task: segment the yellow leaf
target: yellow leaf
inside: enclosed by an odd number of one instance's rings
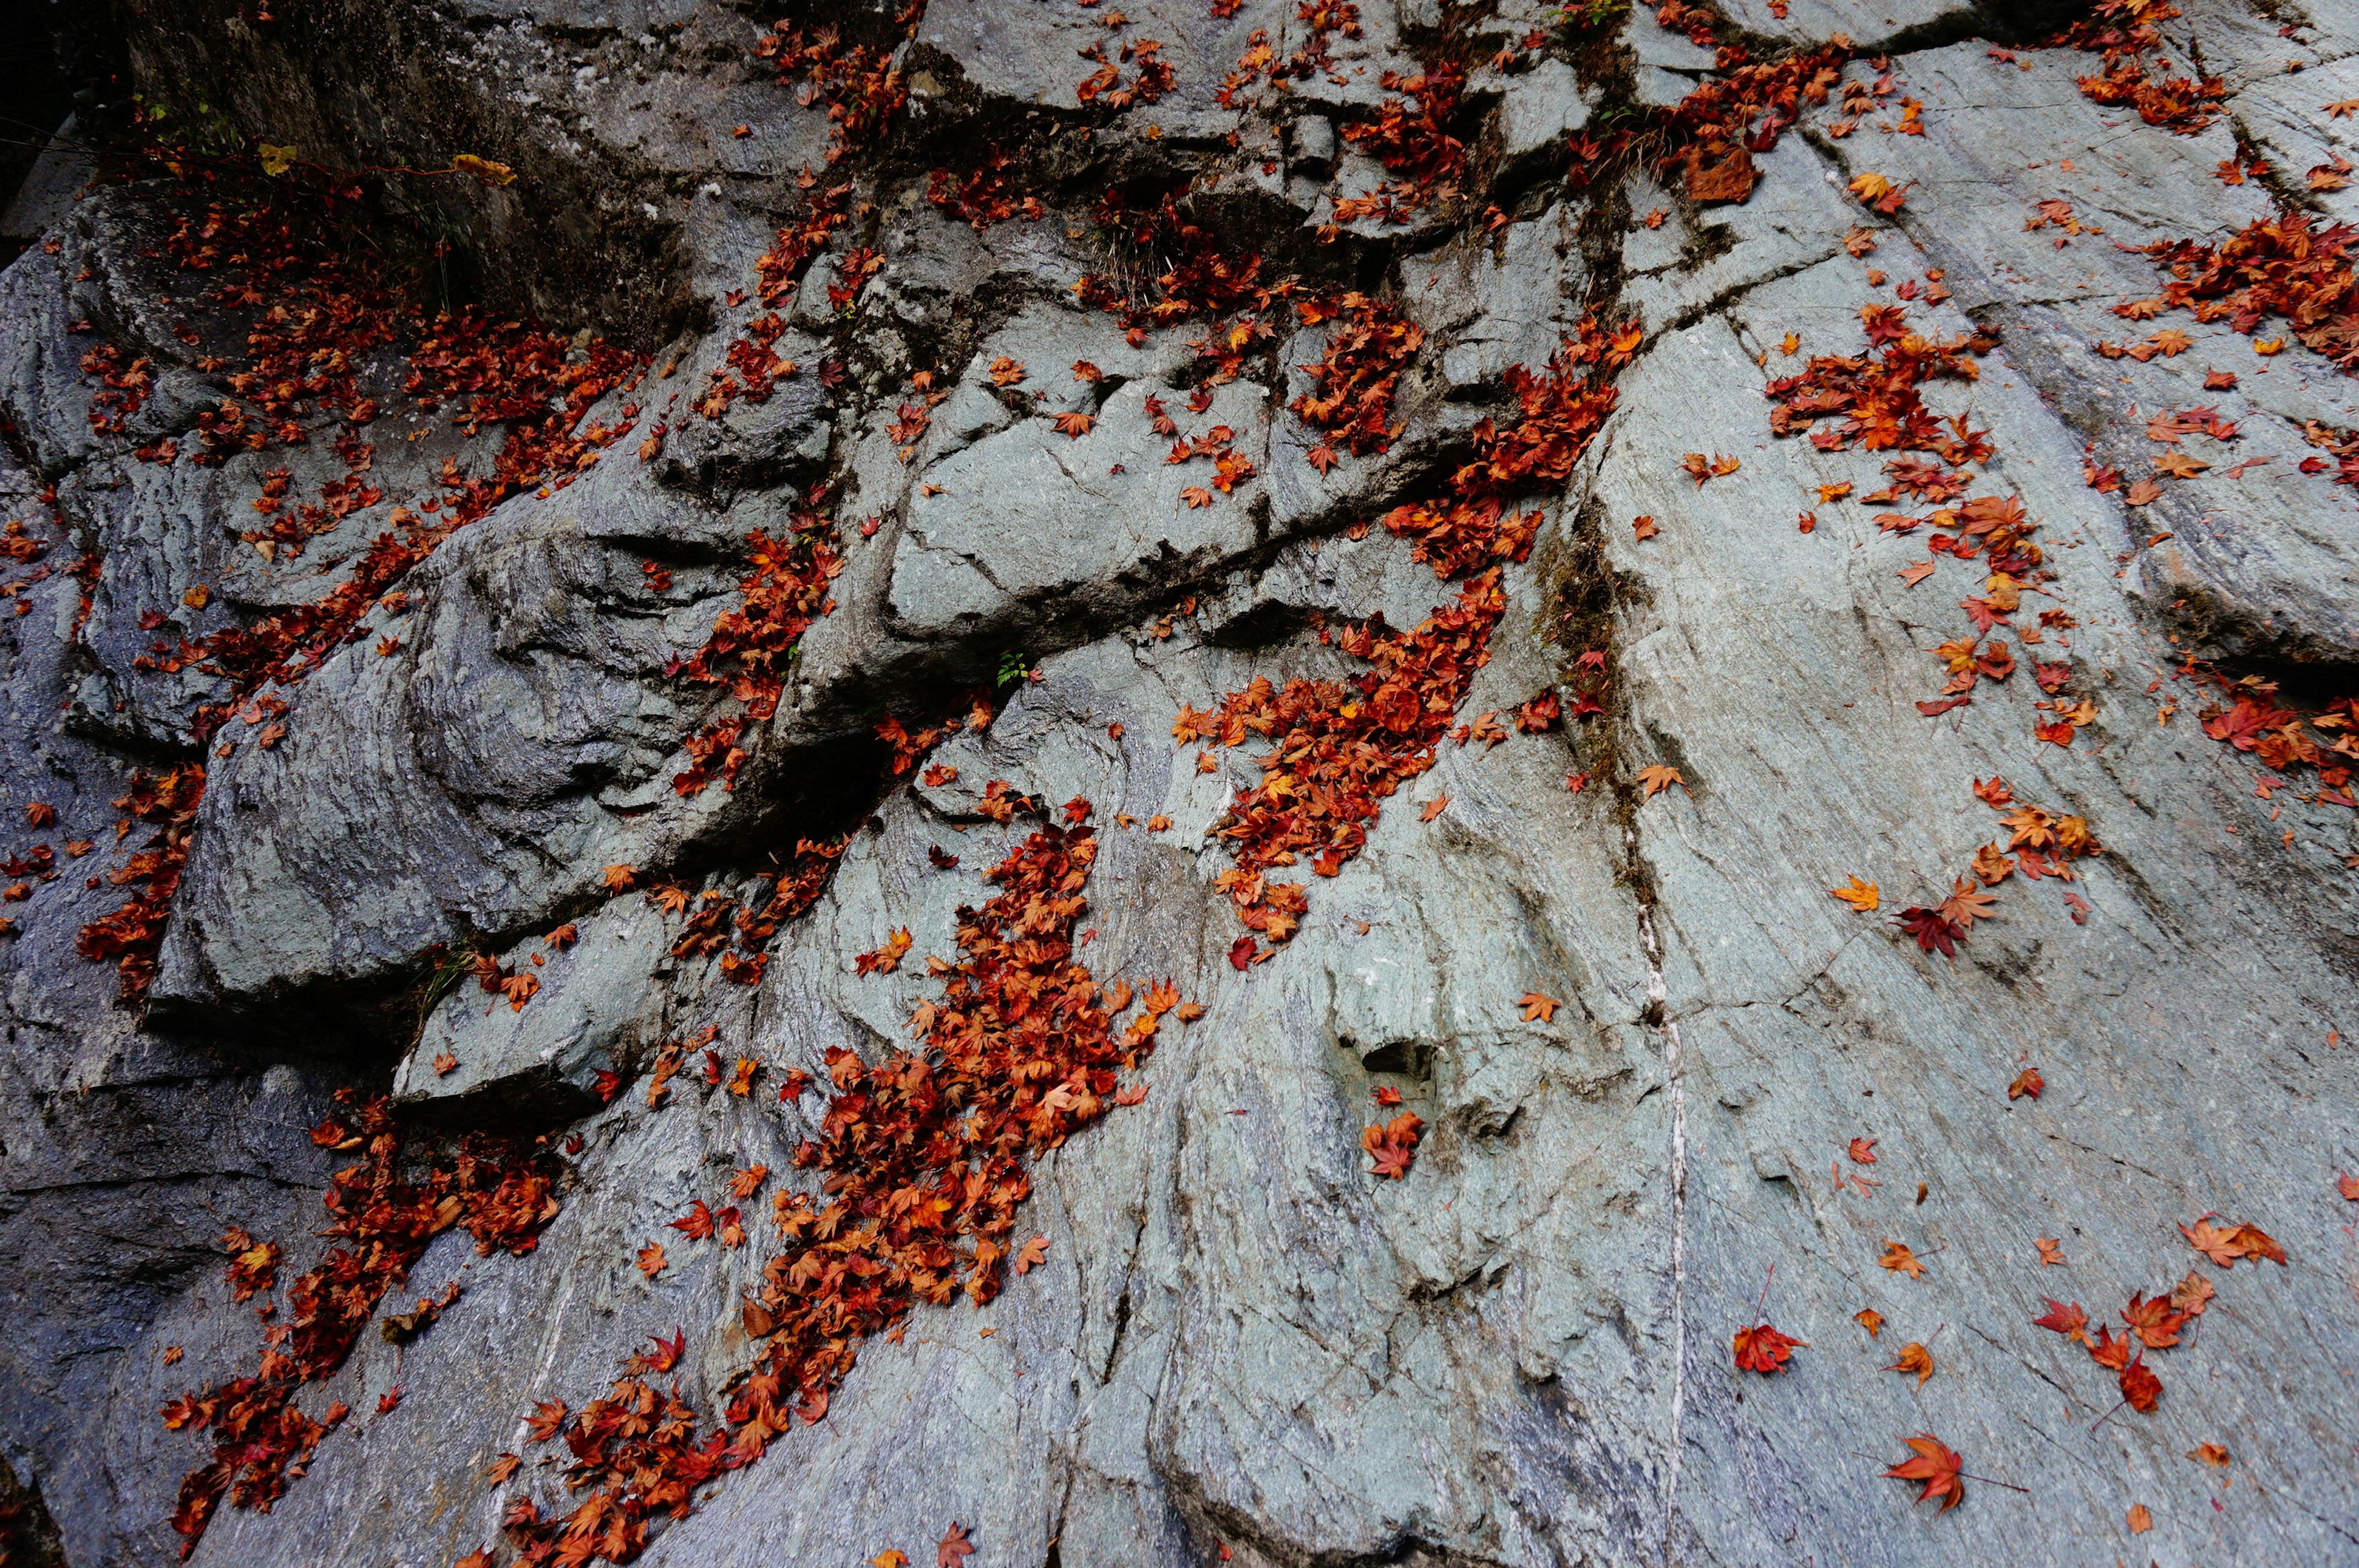
[[[1847,887],[1828,890],[1832,896],[1849,904],[1858,913],[1870,913],[1878,909],[1880,898],[1878,886],[1853,875]]]
[[[1864,201],[1872,201],[1892,189],[1891,181],[1881,174],[1870,172],[1859,175],[1848,183],[1847,189]]]
[[[2267,340],[2256,340],[2254,344],[2255,352],[2265,357],[2276,355],[2283,351],[2286,346],[2286,341],[2281,338]]]
[[[453,157],[453,166],[458,170],[473,176],[487,186],[502,187],[514,183],[517,176],[508,165],[462,152]]]
[[[294,145],[276,146],[265,143],[258,146],[261,166],[266,176],[277,177],[285,174],[298,157],[299,150]]]

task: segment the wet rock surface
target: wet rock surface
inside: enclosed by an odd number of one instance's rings
[[[2119,62],[2054,36],[2086,11],[1815,0],[1567,18],[1553,6],[992,0],[769,18],[685,0],[636,8],[397,4],[256,22],[194,4],[150,7],[124,41],[133,78],[162,95],[165,45],[239,137],[345,168],[495,158],[516,180],[387,177],[386,232],[448,236],[464,289],[550,323],[554,359],[630,362],[568,415],[571,445],[437,537],[427,508],[518,449],[411,393],[412,317],[354,371],[375,423],[310,406],[307,436],[201,462],[252,319],[199,304],[166,236],[223,196],[46,160],[27,189],[44,232],[0,275],[0,708],[5,1045],[0,1045],[0,1530],[78,1568],[176,1561],[183,1484],[225,1436],[157,1415],[288,1345],[333,1173],[375,1159],[353,1106],[380,1094],[411,1164],[529,1154],[560,1172],[525,1247],[478,1245],[446,1213],[292,1404],[329,1424],[266,1509],[219,1502],[193,1563],[566,1561],[531,1530],[597,1495],[527,1423],[548,1400],[580,1420],[635,1356],[734,1459],[597,1551],[657,1564],[924,1559],[956,1522],[984,1563],[2339,1563],[2359,1554],[2352,1199],[2357,837],[2338,709],[2359,687],[2359,386],[2332,357],[2351,290],[2315,320],[2166,301],[2203,263],[2150,247],[2347,216],[2359,36],[2343,19],[2205,0],[2137,49],[2154,81],[2220,72],[2217,103],[2147,115],[2083,84]],[[836,1159],[888,1065],[926,1038],[1027,844],[1087,819],[1096,859],[1026,935],[1102,986],[1175,990],[1102,1087],[1076,1070],[1034,1141],[992,1286],[920,1300],[743,1452],[788,1262],[821,1258],[772,1199],[866,1192]],[[1321,800],[1298,736],[1174,741],[1174,719],[1268,682],[1344,682],[1372,668],[1357,631],[1429,627],[1476,583],[1497,599],[1430,755],[1392,775],[1359,841],[1268,874],[1309,890],[1289,932],[1236,876],[1251,801]],[[1696,200],[1671,104],[1843,35],[1783,109],[1756,107],[1745,200]],[[2165,1390],[2143,1411],[2081,1342],[2032,1324],[2059,1297],[2100,1324],[2197,1275],[2217,1296],[2139,1350]],[[1556,483],[1482,485],[1549,363],[1611,389]],[[179,856],[147,985],[127,998],[84,934],[154,888],[157,853]],[[1394,508],[1494,497],[1529,540],[1453,567]],[[255,500],[277,469],[299,500],[360,470],[376,492],[288,549],[257,547]],[[1886,442],[1808,398],[1904,362],[1922,422]],[[1370,438],[1304,414],[1359,365],[1353,332],[1400,330]],[[335,603],[353,611],[262,680],[206,640]],[[1966,1504],[1939,1514],[1886,1472],[1926,1433],[1964,1455]],[[2263,1227],[2284,1260],[2207,1261],[2184,1234],[2202,1218]],[[1765,1319],[1805,1345],[1771,1377],[1732,1365],[1731,1336]],[[1377,1173],[1383,1123],[1421,1120],[1407,1174]],[[260,1294],[223,1271],[257,1238],[283,1249]],[[201,794],[176,818],[142,790],[202,765]],[[742,1245],[673,1224],[742,1207]],[[729,654],[795,615],[775,665]],[[134,360],[151,367],[136,409],[103,398]],[[1978,497],[2036,524],[1997,544]],[[380,582],[381,540],[430,542]]]

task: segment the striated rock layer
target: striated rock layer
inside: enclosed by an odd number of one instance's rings
[[[2359,212],[2359,25],[2337,7],[1745,0],[1660,11],[1502,0],[937,0],[912,5],[328,4],[159,0],[100,29],[113,61],[0,224],[24,243],[0,279],[5,840],[0,1522],[11,1561],[73,1563],[2346,1563],[2359,1558],[2354,1072],[2359,719],[2359,297],[2344,221]],[[1790,1356],[1731,1346],[1767,1322]]]

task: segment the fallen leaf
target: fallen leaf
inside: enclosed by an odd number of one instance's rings
[[[1090,431],[1094,422],[1093,416],[1077,411],[1070,411],[1055,415],[1051,422],[1056,429],[1072,438],[1078,438]]]
[[[1935,564],[1929,560],[1911,564],[1899,569],[1897,574],[1908,587],[1914,587],[1935,572]]]
[[[1782,1369],[1789,1358],[1791,1348],[1807,1347],[1808,1343],[1792,1338],[1765,1323],[1755,1326],[1737,1330],[1734,1337],[1734,1363],[1738,1369],[1771,1375]]]
[[[2144,1364],[2142,1353],[2119,1371],[2118,1383],[2124,1400],[2142,1414],[2153,1411],[2162,1391],[2161,1380]]]
[[[1652,515],[1640,514],[1633,518],[1634,534],[1636,540],[1643,541],[1657,536],[1661,530]]]
[[[2060,1241],[2057,1238],[2037,1238],[2034,1242],[2043,1266],[2066,1266],[2067,1261],[2060,1250]]]
[[[1044,1262],[1049,1238],[1044,1235],[1036,1235],[1020,1249],[1012,1266],[1014,1273],[1020,1276]]]
[[[1925,1483],[1915,1502],[1941,1498],[1940,1512],[1945,1512],[1963,1499],[1963,1490],[1959,1473],[1964,1461],[1931,1433],[1925,1433],[1904,1441],[1916,1456],[1885,1471],[1884,1476]]]
[[[1638,769],[1637,777],[1644,789],[1643,798],[1649,799],[1674,784],[1687,790],[1686,782],[1679,770],[1663,764],[1651,764]]]
[[[1518,1003],[1522,1008],[1522,1021],[1533,1021],[1550,1022],[1556,1010],[1562,1005],[1560,1000],[1535,990],[1525,993]]]
[[[2153,1528],[2151,1513],[2144,1504],[2131,1506],[2127,1512],[2127,1526],[2129,1532],[2135,1535],[2146,1533]]]
[[[995,385],[1004,387],[1018,384],[1026,378],[1025,366],[1007,356],[1000,356],[995,360],[989,368],[989,376]]]
[[[1881,1314],[1869,1307],[1854,1314],[1854,1320],[1865,1328],[1873,1339],[1876,1338],[1885,1321]]]
[[[1874,1145],[1878,1140],[1864,1137],[1854,1137],[1849,1141],[1848,1156],[1854,1163],[1870,1164],[1876,1162],[1877,1158],[1874,1152]]]
[[[2027,1067],[2010,1083],[2007,1092],[2010,1100],[2027,1097],[2038,1099],[2045,1090],[2044,1079],[2037,1068]]]
[[[1419,821],[1430,822],[1437,818],[1447,807],[1451,802],[1451,797],[1448,795],[1440,795],[1426,805],[1420,813]]]
[[[1931,1376],[1935,1368],[1933,1358],[1926,1346],[1918,1342],[1910,1342],[1902,1348],[1896,1362],[1887,1366],[1883,1369],[1917,1374],[1920,1387]]]
[[[2158,459],[2156,466],[2158,472],[2180,479],[2190,479],[2209,469],[2211,465],[2184,453],[2169,452]]]
[[[2086,1345],[2090,1343],[2086,1332],[2088,1318],[2084,1310],[2076,1303],[2067,1305],[2051,1298],[2042,1298],[2049,1310],[2043,1316],[2031,1320],[2034,1325],[2065,1335],[2069,1339]]]
[[[1212,500],[1212,492],[1201,486],[1189,486],[1181,490],[1180,495],[1183,504],[1191,509],[1200,509],[1209,507]]]
[[[446,1050],[435,1055],[432,1064],[433,1070],[438,1076],[447,1076],[457,1068],[459,1063],[454,1054]]]
[[[2205,1442],[2194,1450],[2189,1451],[2187,1456],[2213,1467],[2226,1467],[2231,1462],[2230,1453],[2224,1446],[2213,1442]]]
[[[967,1528],[952,1521],[937,1549],[937,1568],[961,1568],[962,1560],[975,1551],[970,1541]]]
[[[1905,1273],[1913,1279],[1922,1278],[1925,1267],[1909,1248],[1899,1242],[1887,1240],[1883,1243],[1886,1250],[1883,1257],[1878,1260],[1879,1266],[1888,1271]]]

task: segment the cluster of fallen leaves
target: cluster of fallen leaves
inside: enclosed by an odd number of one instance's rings
[[[2158,300],[2130,302],[2116,312],[2137,319],[2168,309],[2187,309],[2201,322],[2226,321],[2236,331],[2250,336],[2270,317],[2288,322],[2297,340],[2349,373],[2359,368],[2359,287],[2354,280],[2353,229],[2345,223],[2316,228],[2310,214],[2291,209],[2255,222],[2214,246],[2192,240],[2158,242],[2147,249],[2166,276]]]
[[[1175,68],[1160,58],[1161,43],[1154,39],[1094,40],[1078,53],[1097,65],[1097,70],[1075,87],[1076,101],[1085,107],[1099,104],[1120,112],[1135,103],[1151,104],[1160,101],[1176,84]],[[1112,34],[1128,26],[1128,17],[1118,10],[1105,13],[1098,21]],[[1104,51],[1109,41],[1115,43],[1116,53],[1110,59]],[[1123,80],[1124,67],[1132,68],[1129,81]]]
[[[2078,1302],[2068,1304],[2045,1297],[2046,1313],[2032,1322],[2084,1346],[2096,1364],[2115,1373],[2122,1400],[2142,1414],[2153,1411],[2164,1390],[2160,1379],[2145,1362],[2147,1351],[2169,1349],[2180,1344],[2182,1328],[2204,1313],[2217,1292],[2209,1281],[2191,1270],[2168,1294],[2150,1298],[2134,1292],[2121,1315],[2125,1332],[2116,1337],[2110,1324],[2101,1324],[2093,1339],[2088,1332],[2090,1319]],[[2282,1248],[2259,1227],[2247,1223],[2224,1227],[2213,1226],[2208,1214],[2190,1227],[2180,1227],[2192,1246],[2220,1268],[2230,1269],[2241,1259],[2288,1264]]]
[[[703,647],[673,672],[699,685],[726,687],[741,710],[715,720],[686,743],[691,763],[672,781],[676,793],[691,797],[715,780],[731,788],[748,753],[742,744],[747,726],[765,724],[774,716],[783,688],[787,661],[808,627],[832,607],[828,589],[843,566],[832,525],[816,516],[804,516],[792,535],[779,540],[756,528],[748,537],[747,571],[740,582],[741,604],[719,615]]]
[[[2093,18],[2072,25],[2053,42],[2104,56],[2104,70],[2075,79],[2082,94],[2099,105],[2135,107],[2144,123],[2190,136],[2203,131],[2219,117],[2226,92],[2224,81],[2217,76],[2171,76],[2169,59],[2147,55],[2163,45],[2158,25],[2181,14],[2166,0],[2098,0]]]
[[[742,1307],[745,1331],[763,1346],[752,1366],[729,1384],[721,1426],[700,1438],[692,1411],[644,1383],[651,1364],[639,1357],[606,1397],[571,1416],[558,1402],[541,1406],[537,1439],[564,1438],[578,1458],[570,1480],[591,1494],[564,1516],[545,1520],[528,1500],[510,1505],[506,1525],[529,1561],[625,1561],[644,1543],[647,1520],[659,1513],[684,1514],[702,1479],[755,1461],[796,1418],[815,1424],[869,1335],[897,1330],[915,1301],[945,1305],[962,1292],[979,1306],[1045,1256],[1046,1238],[1012,1246],[1016,1212],[1030,1193],[1028,1163],[1120,1104],[1138,1103],[1144,1090],[1118,1087],[1117,1069],[1134,1068],[1152,1050],[1164,1019],[1202,1016],[1167,982],[1136,994],[1126,982],[1103,988],[1074,957],[1075,926],[1088,907],[1082,892],[1098,849],[1086,801],[1065,806],[1066,825],[1040,824],[985,879],[999,890],[982,908],[960,911],[958,962],[932,965],[942,989],[912,1013],[918,1049],[897,1049],[874,1065],[840,1047],[827,1053],[832,1095],[816,1136],[798,1147],[795,1168],[820,1173],[820,1195],[781,1189],[771,1201],[781,1248]],[[699,1205],[679,1227],[730,1244],[723,1217]],[[767,1172],[746,1171],[731,1195],[751,1197]]]
[[[2251,753],[2266,766],[2281,773],[2301,764],[2315,769],[2319,788],[2314,800],[2359,808],[2351,785],[2353,767],[2359,764],[2359,699],[2344,696],[2310,713],[2277,706],[2278,683],[2254,674],[2233,680],[2219,671],[2190,662],[2188,669],[2216,686],[2228,700],[2226,706],[2210,706],[2198,716],[2205,734],[2238,752]]]
[[[1126,275],[1084,274],[1071,287],[1082,304],[1119,315],[1133,347],[1145,343],[1147,330],[1197,319],[1239,318],[1201,343],[1229,380],[1236,373],[1228,361],[1251,341],[1272,334],[1259,318],[1297,290],[1293,281],[1265,282],[1261,256],[1226,252],[1194,221],[1183,204],[1190,192],[1185,184],[1146,209],[1130,208],[1119,188],[1109,189],[1095,208],[1096,220],[1138,254],[1171,257],[1167,270],[1147,280]]]
[[[2002,778],[1975,782],[1974,795],[1993,809],[2003,813],[1999,824],[2007,830],[2005,844],[1995,840],[1979,848],[1965,874],[1956,878],[1949,893],[1931,906],[1913,906],[1898,912],[1894,920],[1923,949],[1954,959],[1957,946],[1966,941],[1973,923],[1994,917],[1996,899],[1990,891],[2017,873],[2028,882],[2051,878],[2070,882],[2075,876],[2071,861],[2104,852],[2083,817],[2057,815],[2016,800]],[[1876,907],[1876,889],[1854,878],[1854,887],[1833,893],[1864,912]],[[2076,924],[2085,918],[2086,905],[2068,892],[2067,900]]]
[[[1440,607],[1414,632],[1394,633],[1377,617],[1357,626],[1321,629],[1321,639],[1373,666],[1343,682],[1290,679],[1281,690],[1261,676],[1206,711],[1184,706],[1171,731],[1181,746],[1201,740],[1234,747],[1253,734],[1271,741],[1258,784],[1241,789],[1212,831],[1228,846],[1235,865],[1216,879],[1246,925],[1277,947],[1291,937],[1308,903],[1305,883],[1272,881],[1268,874],[1310,857],[1313,873],[1332,877],[1361,852],[1383,799],[1428,769],[1487,652],[1488,639],[1505,607],[1496,568],[1527,556],[1542,514],[1513,513],[1509,496],[1561,485],[1614,403],[1605,373],[1625,363],[1640,340],[1636,327],[1618,332],[1584,322],[1542,375],[1516,367],[1509,373],[1519,418],[1504,431],[1487,418],[1472,433],[1474,458],[1453,473],[1442,497],[1395,508],[1382,521],[1443,579],[1466,578],[1456,604]],[[1239,968],[1268,957],[1246,935],[1231,952]]]
[[[348,472],[323,488],[321,503],[286,509],[287,470],[266,475],[255,508],[272,523],[240,535],[266,557],[299,555],[303,541],[383,496],[364,481],[374,452],[356,432],[378,415],[358,383],[365,355],[392,341],[406,311],[417,332],[404,388],[419,414],[448,410],[466,436],[498,424],[505,435],[488,474],[472,474],[446,460],[437,494],[390,515],[397,532],[381,533],[335,587],[316,598],[181,645],[179,654],[147,657],[144,666],[171,673],[190,665],[229,680],[229,698],[200,708],[191,728],[203,742],[236,718],[251,725],[285,710],[284,697],[255,694],[291,685],[356,635],[355,627],[380,604],[398,609],[392,585],[452,532],[526,488],[560,489],[629,428],[633,406],[615,427],[582,424],[591,405],[640,376],[645,361],[600,341],[581,353],[536,324],[467,309],[426,319],[402,305],[393,285],[349,263],[318,236],[300,233],[266,202],[242,207],[215,201],[201,218],[184,213],[161,249],[181,271],[221,274],[197,301],[217,314],[216,333],[226,338],[245,323],[245,358],[201,357],[199,369],[222,373],[248,405],[227,401],[197,416],[195,464],[218,463],[239,452],[305,444],[322,412],[343,421],[333,445]],[[127,809],[163,830],[114,880],[142,890],[115,913],[84,927],[77,945],[85,957],[116,962],[126,996],[147,988],[205,772],[190,762],[167,774],[171,786],[148,806],[136,778]],[[179,460],[178,444],[160,441],[139,455],[158,463]],[[284,730],[274,724],[259,739],[266,747]]]
[[[1337,460],[1337,445],[1359,458],[1386,452],[1401,429],[1392,417],[1393,400],[1399,375],[1423,346],[1424,330],[1407,319],[1397,306],[1353,291],[1333,299],[1308,298],[1298,301],[1295,309],[1305,327],[1333,322],[1320,362],[1299,367],[1317,387],[1288,406],[1304,423],[1328,433],[1327,438],[1310,451],[1309,460],[1323,475]]]
[[[1824,450],[1859,449],[1926,452],[1940,461],[1897,457],[1884,465],[1889,484],[1857,499],[1865,503],[1896,502],[1904,494],[1935,504],[1928,514],[1886,512],[1875,519],[1885,533],[1906,535],[1926,527],[1928,557],[1898,573],[1911,588],[1933,576],[1942,557],[1984,567],[1980,590],[1958,601],[1973,630],[1931,650],[1950,674],[1939,696],[1916,704],[1929,718],[1968,705],[1979,681],[2005,682],[2019,668],[2016,650],[1999,639],[2000,630],[2011,631],[2026,650],[2044,645],[2049,633],[2068,630],[2076,622],[2060,606],[2038,611],[2037,627],[2016,625],[2023,597],[2052,579],[2042,546],[2031,537],[2038,526],[2016,495],[1962,498],[1974,481],[1968,470],[1994,455],[1987,431],[1973,429],[1963,414],[1941,421],[1923,403],[1920,387],[1937,377],[1973,383],[1980,372],[1973,360],[1996,345],[1981,331],[1949,341],[1930,341],[1909,328],[1900,305],[1870,304],[1860,312],[1874,355],[1814,355],[1804,373],[1770,381],[1770,428],[1780,438],[1809,430],[1812,444]],[[2036,738],[2064,748],[2096,715],[2093,700],[2066,700],[2074,672],[2069,659],[2045,660],[2024,654],[2042,694],[2034,706],[2049,716],[2033,725]],[[1822,505],[1852,492],[1844,482],[1820,487]],[[1841,424],[1812,429],[1817,420],[1841,414]]]
[[[472,1134],[456,1151],[437,1152],[422,1173],[404,1176],[403,1135],[384,1098],[364,1099],[347,1088],[310,1136],[321,1148],[362,1152],[362,1162],[334,1174],[324,1196],[331,1245],[321,1262],[286,1283],[284,1318],[271,1323],[277,1303],[265,1303],[264,1347],[257,1372],[171,1400],[160,1411],[168,1430],[206,1433],[214,1444],[212,1459],[184,1478],[171,1523],[183,1539],[183,1555],[193,1550],[221,1503],[266,1512],[304,1467],[319,1441],[349,1413],[340,1401],[314,1420],[294,1403],[301,1386],[323,1380],[340,1369],[387,1291],[401,1282],[434,1237],[456,1226],[475,1237],[477,1253],[531,1251],[538,1232],[557,1214],[555,1160],[533,1146]],[[279,1249],[234,1228],[223,1238],[234,1256],[227,1273],[237,1301],[273,1291]],[[408,1337],[456,1298],[456,1284],[440,1302],[426,1302],[388,1330],[388,1337]]]
[[[1687,195],[1698,202],[1743,202],[1759,178],[1752,154],[1771,151],[1805,106],[1827,103],[1853,54],[1849,40],[1839,36],[1824,48],[1766,62],[1748,62],[1741,47],[1722,49],[1720,72],[1662,114],[1669,144],[1662,165],[1681,164]]]
[[[858,45],[846,48],[836,27],[825,25],[810,28],[784,17],[753,47],[755,57],[773,61],[781,82],[799,81],[795,95],[802,106],[824,102],[832,128],[826,161],[833,165],[856,148],[877,138],[908,99],[903,75],[892,67],[892,47]],[[901,19],[907,31],[914,32],[922,5],[910,7]]]
[[[1348,84],[1337,72],[1331,50],[1334,37],[1358,40],[1362,36],[1358,5],[1353,0],[1299,0],[1297,20],[1304,26],[1304,46],[1281,60],[1264,29],[1256,29],[1249,37],[1247,49],[1214,96],[1223,108],[1235,107],[1238,94],[1263,79],[1277,92],[1289,91],[1291,82],[1321,74],[1333,85]],[[1214,0],[1213,15],[1217,19],[1234,13],[1234,0]]]
[[[1346,142],[1379,161],[1388,176],[1364,197],[1337,199],[1322,235],[1331,237],[1338,227],[1374,218],[1386,224],[1407,224],[1417,211],[1454,200],[1464,158],[1464,146],[1445,128],[1457,112],[1465,77],[1456,66],[1444,62],[1408,78],[1388,70],[1379,79],[1383,89],[1404,96],[1384,100],[1375,120],[1347,124],[1341,133]],[[1414,112],[1404,100],[1415,100]]]
[[[1027,222],[1036,222],[1046,216],[1047,208],[1035,196],[1012,197],[1009,191],[1010,175],[1016,160],[995,145],[988,148],[982,162],[962,179],[947,169],[936,169],[929,178],[927,198],[929,203],[970,225],[978,234],[995,223],[1020,216]]]

